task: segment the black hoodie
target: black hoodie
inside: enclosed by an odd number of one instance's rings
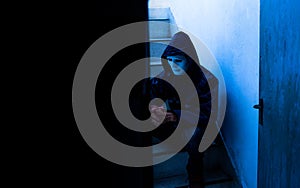
[[[180,119],[181,111],[184,110],[189,113],[186,117],[181,117],[187,123],[193,124],[192,123],[199,119],[198,125],[204,129],[206,128],[211,112],[211,105],[212,99],[217,101],[217,90],[218,82],[216,78],[206,69],[200,65],[196,50],[195,49],[193,44],[188,35],[183,32],[178,32],[173,36],[171,41],[164,51],[161,57],[162,64],[164,71],[155,77],[150,80],[150,98],[161,98],[166,102],[168,106],[168,111],[175,113]],[[185,83],[184,84],[180,76],[174,75],[168,62],[165,57],[172,55],[183,55],[186,57],[188,65],[186,72],[193,82],[194,86],[196,87],[197,93],[191,92],[191,88],[188,88]],[[171,85],[163,80],[167,80],[174,85],[183,90],[185,94],[183,99],[180,101],[176,91]],[[193,101],[192,98],[198,96],[200,104],[200,114],[195,113],[195,104],[192,104],[188,101]],[[182,107],[180,104],[181,101]],[[211,94],[213,91],[213,95]]]

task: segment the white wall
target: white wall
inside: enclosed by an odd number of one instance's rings
[[[190,32],[204,42],[214,55],[221,67],[225,80],[227,92],[227,107],[225,119],[222,129],[222,134],[229,152],[241,181],[244,187],[254,188],[257,187],[257,170],[258,124],[258,114],[257,110],[253,109],[253,105],[258,103],[258,92],[259,86],[258,82],[259,64],[259,0],[194,0],[171,0],[170,3],[175,20],[178,26]]]

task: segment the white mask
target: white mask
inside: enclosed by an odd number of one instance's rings
[[[186,72],[188,67],[187,58],[186,60],[185,56],[181,55],[177,55],[173,56],[167,56],[167,60],[175,76],[176,75],[181,75],[185,74],[185,70]]]

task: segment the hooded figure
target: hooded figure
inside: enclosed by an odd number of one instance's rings
[[[198,121],[197,127],[191,139],[184,149],[189,155],[188,163],[186,167],[188,175],[190,187],[203,187],[203,153],[198,152],[198,148],[204,132],[208,123],[211,112],[211,104],[212,100],[216,95],[211,94],[217,92],[218,81],[208,70],[201,66],[194,46],[188,35],[182,32],[177,32],[172,38],[169,44],[164,51],[161,57],[163,71],[155,77],[150,79],[150,99],[159,98],[163,100],[166,104],[166,109],[164,110],[168,113],[165,119],[154,136],[162,140],[166,139],[176,128],[181,117],[186,127]],[[150,110],[154,122],[159,112],[163,107],[156,103]],[[197,91],[197,94],[187,85],[183,79],[183,74],[187,74],[192,81]],[[196,106],[192,102],[194,97],[198,97],[200,104],[200,112],[195,110]],[[179,96],[171,84],[183,91],[185,95],[179,99]],[[185,116],[181,116],[183,110],[186,112]],[[213,88],[209,87],[208,80],[210,84]]]

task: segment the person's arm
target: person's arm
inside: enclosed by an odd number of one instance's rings
[[[161,124],[164,124],[168,122],[176,122],[177,120],[177,118],[175,114],[171,112],[168,112],[166,108],[162,106],[151,105],[149,111],[150,109],[151,117],[151,123],[152,121],[153,125],[158,126]]]
[[[210,97],[208,102],[200,102],[200,113],[196,113],[199,111],[191,107],[183,108],[180,110],[173,110],[176,115],[178,118],[178,119],[182,118],[182,119],[190,124],[197,124],[202,126],[206,126],[208,122],[210,114],[211,106]]]
[[[151,119],[152,123],[156,126],[159,126],[160,124],[164,124],[168,122],[175,122],[177,121],[177,117],[175,113],[169,111],[168,106],[168,104],[167,103],[165,108],[162,103],[153,103],[150,106],[149,110],[151,114]],[[149,89],[149,93],[150,99],[159,98],[164,98],[165,94],[166,87],[163,82],[159,79],[155,78],[153,78],[150,80]]]
[[[197,95],[194,95],[190,98],[194,97],[198,97],[200,104],[200,113],[196,113],[198,112],[193,104],[189,104],[183,105],[181,110],[174,110],[175,113],[179,120],[179,118],[181,118],[185,121],[191,124],[197,124],[203,127],[205,127],[208,123],[211,113],[216,113],[215,111],[216,109],[211,107],[213,103],[217,105],[218,82],[216,78],[210,78],[210,84],[211,88],[210,88],[208,83],[205,79],[202,83],[201,81],[197,86],[199,90]],[[192,101],[194,100],[189,100]]]

